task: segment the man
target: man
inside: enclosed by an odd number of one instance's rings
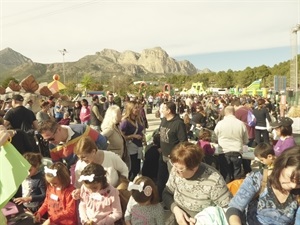
[[[187,141],[187,134],[185,125],[182,119],[176,113],[176,104],[169,101],[163,104],[162,111],[163,117],[160,126],[160,145],[161,153],[159,161],[158,178],[158,190],[160,197],[161,197],[169,176],[169,171],[172,166],[167,164],[169,160],[168,156],[172,153],[171,152],[176,145],[181,142]]]
[[[38,122],[34,113],[30,110],[24,107],[23,105],[24,97],[18,94],[12,97],[12,109],[8,111],[7,112],[4,117],[4,126],[8,128],[17,129],[27,129],[26,132],[28,129],[32,129],[36,130],[38,127]]]
[[[255,128],[253,125],[252,127],[248,125],[247,120],[248,113],[249,109],[251,112],[252,110],[244,105],[247,103],[246,100],[243,100],[242,105],[240,99],[237,98],[233,100],[231,104],[234,108],[235,112],[235,117],[241,121],[246,125],[248,136],[248,144],[247,142],[248,147],[253,147],[254,137]],[[252,171],[251,166],[251,160],[245,159],[243,159],[243,163],[244,173],[246,174]]]
[[[104,104],[104,111],[106,112],[107,109],[111,106],[116,104],[114,100],[114,95],[111,93],[109,93],[107,97],[107,100]]]
[[[38,147],[36,143],[35,137],[34,130],[37,130],[38,126],[38,122],[34,113],[30,110],[23,106],[24,97],[18,94],[12,97],[12,108],[5,114],[4,119],[4,126],[9,129],[10,128],[16,130],[17,134],[12,140],[12,144],[21,152],[38,151]]]
[[[91,128],[92,128],[100,132],[101,122],[102,124],[104,113],[103,104],[100,104],[99,99],[100,98],[96,95],[92,97],[93,104],[92,105],[90,117],[90,124]]]
[[[242,176],[241,166],[242,164],[242,155],[243,145],[246,145],[248,142],[248,135],[246,125],[241,121],[234,116],[234,110],[233,106],[227,106],[224,110],[224,119],[218,122],[214,130],[218,141],[219,146],[222,148],[223,152],[222,154],[219,154],[220,171],[222,175],[227,183],[235,179],[240,179]]]
[[[188,142],[184,142],[177,145],[173,150],[170,156],[170,161],[173,165],[166,187],[163,193],[163,201],[166,207],[171,210],[175,217],[177,224],[194,225],[196,222],[194,218],[197,213],[210,206],[228,207],[231,195],[221,174],[214,168],[202,162],[204,155],[203,151],[200,150],[198,146]]]
[[[104,150],[107,148],[107,142],[105,137],[95,130],[88,126],[83,124],[70,124],[69,126],[63,125],[59,125],[57,122],[50,120],[41,123],[38,130],[45,140],[49,142],[49,146],[50,154],[52,161],[56,162],[57,161],[65,161],[70,169],[72,177],[74,183],[75,176],[74,178],[74,170],[77,159],[76,155],[74,153],[74,148],[76,144],[82,137],[89,136],[94,140],[98,148]]]

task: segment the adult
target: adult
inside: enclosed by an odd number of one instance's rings
[[[4,117],[4,126],[8,128],[17,129],[23,129],[23,127],[27,129],[35,129],[35,131],[38,127],[38,122],[34,113],[23,106],[23,102],[24,100],[23,96],[17,94],[12,97],[12,106],[13,108],[6,113]]]
[[[227,218],[230,225],[247,224],[247,225],[258,224],[287,225],[294,224],[296,212],[298,207],[297,196],[300,190],[300,146],[295,146],[283,152],[274,162],[274,167],[271,174],[268,178],[266,186],[259,196],[255,198],[256,194],[259,192],[262,185],[263,176],[261,171],[253,172],[247,176],[236,194],[230,202],[229,207],[226,213]]]
[[[170,158],[171,162],[173,165],[166,187],[163,193],[163,201],[166,207],[170,209],[175,216],[177,223],[181,225],[194,225],[195,223],[194,216],[209,206],[215,206],[226,207],[230,201],[231,195],[221,174],[214,168],[206,164],[201,162],[204,156],[203,151],[198,146],[188,142],[184,142],[176,146],[171,153]]]
[[[292,128],[293,136],[295,140],[295,141],[299,146],[300,144],[300,105],[296,106],[291,106],[291,107],[288,112],[287,115],[289,117],[293,120]]]
[[[192,120],[191,118],[192,124],[193,125],[198,128],[200,129],[201,128],[205,128],[206,126],[206,122],[207,118],[203,106],[198,104],[199,105],[195,105],[195,110],[193,114],[192,115]]]
[[[162,118],[160,126],[160,145],[161,153],[159,161],[158,175],[157,179],[158,191],[161,199],[162,197],[162,193],[168,180],[169,176],[169,171],[171,167],[170,163],[168,163],[169,159],[168,157],[175,146],[181,142],[184,142],[188,140],[187,135],[186,129],[185,125],[183,121],[176,112],[176,104],[173,102],[167,101],[169,102],[164,103],[162,109],[163,118]]]
[[[242,167],[241,169],[242,161],[242,157],[243,145],[246,145],[248,142],[248,135],[247,130],[245,124],[234,116],[234,110],[233,106],[227,106],[224,110],[224,119],[218,122],[214,130],[219,145],[222,149],[222,153],[218,155],[220,167],[220,171],[224,178],[227,183],[235,179],[240,179],[242,176]]]
[[[38,122],[34,113],[30,110],[24,107],[23,105],[24,97],[18,94],[12,97],[12,106],[13,108],[8,111],[7,112],[4,117],[4,125],[5,127],[13,129],[17,131],[18,133],[14,139],[13,143],[15,147],[20,146],[18,145],[23,145],[25,146],[21,148],[25,151],[37,151],[38,146],[37,148],[36,142],[34,138],[34,132],[38,127]],[[21,142],[17,143],[17,140]],[[27,148],[30,147],[30,149]]]
[[[112,93],[108,93],[107,98],[104,104],[104,111],[106,112],[109,107],[116,104],[114,100],[114,95]]]
[[[91,127],[99,132],[101,131],[100,127],[103,120],[104,114],[103,104],[100,104],[99,99],[100,98],[96,95],[95,94],[92,98],[93,103],[92,104],[90,115],[90,125]]]
[[[249,110],[252,114],[252,109],[251,109],[246,106],[245,107],[246,102],[244,99],[242,103],[238,97],[231,102],[231,104],[234,108],[235,112],[234,114],[236,118],[243,122],[246,126],[248,134],[248,141],[247,146],[249,147],[253,147],[254,137],[255,127],[253,126],[249,126],[247,122],[248,120],[248,114]],[[252,171],[251,166],[251,160],[247,159],[244,159],[242,160],[244,172],[246,174]]]
[[[105,137],[95,130],[86,125],[82,124],[70,124],[69,126],[61,125],[54,121],[49,120],[40,124],[39,128],[39,132],[45,140],[49,142],[49,146],[50,154],[52,161],[56,162],[57,161],[65,161],[67,165],[70,169],[72,176],[72,183],[74,183],[75,176],[74,175],[74,170],[77,159],[76,155],[74,153],[74,148],[77,142],[82,138],[87,136],[91,137],[99,148],[105,150],[107,147],[107,142]]]
[[[41,110],[37,112],[36,117],[38,121],[39,124],[43,122],[44,121],[50,120],[53,119],[54,121],[54,119],[51,115],[49,110],[50,106],[50,103],[48,101],[42,100],[40,102],[40,106]]]
[[[106,137],[108,141],[108,145],[107,150],[111,151],[115,153],[120,156],[130,169],[130,158],[129,158],[126,146],[126,141],[120,129],[119,125],[121,121],[122,117],[120,108],[116,105],[112,105],[114,106],[109,107],[101,125],[102,133],[102,135]]]
[[[125,114],[122,119],[120,126],[120,128],[127,142],[127,149],[130,156],[131,166],[129,174],[129,180],[133,180],[140,171],[141,165],[141,160],[143,156],[143,148],[144,134],[143,132],[144,128],[141,119],[139,115],[140,111],[139,104],[136,102],[129,101],[131,102],[127,102],[125,110]]]
[[[265,106],[265,100],[263,99],[258,99],[257,102],[257,106],[253,111],[253,113],[256,119],[255,134],[255,140],[256,144],[258,144],[262,142],[268,143],[270,142],[269,137],[269,133],[267,129],[267,124],[266,120],[268,120],[268,122],[271,122],[271,119],[268,110]],[[261,136],[263,137],[263,141],[261,140]]]
[[[89,136],[85,136],[78,141],[75,147],[74,152],[77,156],[79,160],[77,161],[75,169],[75,187],[80,189],[81,184],[78,180],[80,176],[81,172],[88,164],[92,163],[96,163],[102,165],[107,172],[107,179],[108,183],[115,187],[117,187],[119,183],[119,177],[122,176],[126,178],[128,177],[128,168],[124,162],[123,162],[119,156],[112,152],[108,151],[99,150],[93,139]]]
[[[78,189],[73,193],[73,197],[78,200],[79,194],[78,188],[80,188],[82,184],[77,180],[80,176],[81,172],[88,164],[92,163],[96,163],[102,165],[107,172],[106,176],[108,183],[115,187],[119,190],[121,203],[123,212],[125,212],[128,201],[131,193],[127,190],[128,182],[128,168],[126,165],[118,155],[112,152],[108,151],[99,150],[96,144],[91,138],[87,136],[80,139],[76,146],[74,150],[75,154],[77,155],[79,159],[76,164],[75,171],[75,187]]]
[[[80,101],[75,101],[73,109],[73,115],[72,115],[74,123],[79,124],[81,123],[80,118],[80,114],[81,108],[82,106]]]
[[[287,149],[296,145],[295,141],[292,135],[292,127],[293,121],[291,118],[287,117],[281,117],[277,119],[279,120],[270,124],[273,129],[275,129],[276,135],[277,137],[278,135],[279,139],[275,145],[274,148],[275,156],[278,157],[281,153]]]

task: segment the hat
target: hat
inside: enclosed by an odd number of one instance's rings
[[[5,101],[5,103],[11,102],[13,100],[10,98],[6,98]]]
[[[278,120],[278,121],[271,123],[270,122],[270,126],[273,128],[276,128],[282,126],[287,127],[292,125],[293,124],[293,120],[291,118],[287,117],[280,117]]]
[[[23,96],[22,96],[18,94],[16,96],[15,94],[12,98],[12,100],[19,101],[21,102],[25,100],[24,99]]]

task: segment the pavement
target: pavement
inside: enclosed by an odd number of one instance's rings
[[[146,138],[147,136],[150,142],[151,140],[151,138],[154,131],[158,128],[159,128],[160,122],[161,122],[160,118],[156,118],[155,116],[155,112],[158,110],[153,108],[152,113],[146,114],[146,115],[148,122],[149,127],[148,128],[146,131]],[[171,225],[175,224],[174,221],[174,217],[170,210],[166,210],[164,211],[165,215],[165,225]]]

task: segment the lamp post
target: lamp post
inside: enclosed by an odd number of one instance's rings
[[[66,53],[68,53],[66,49],[62,49],[64,50],[60,50],[58,51],[62,54],[63,58],[63,71],[64,85],[66,83],[65,80],[65,72],[64,61],[65,63],[64,57]]]

